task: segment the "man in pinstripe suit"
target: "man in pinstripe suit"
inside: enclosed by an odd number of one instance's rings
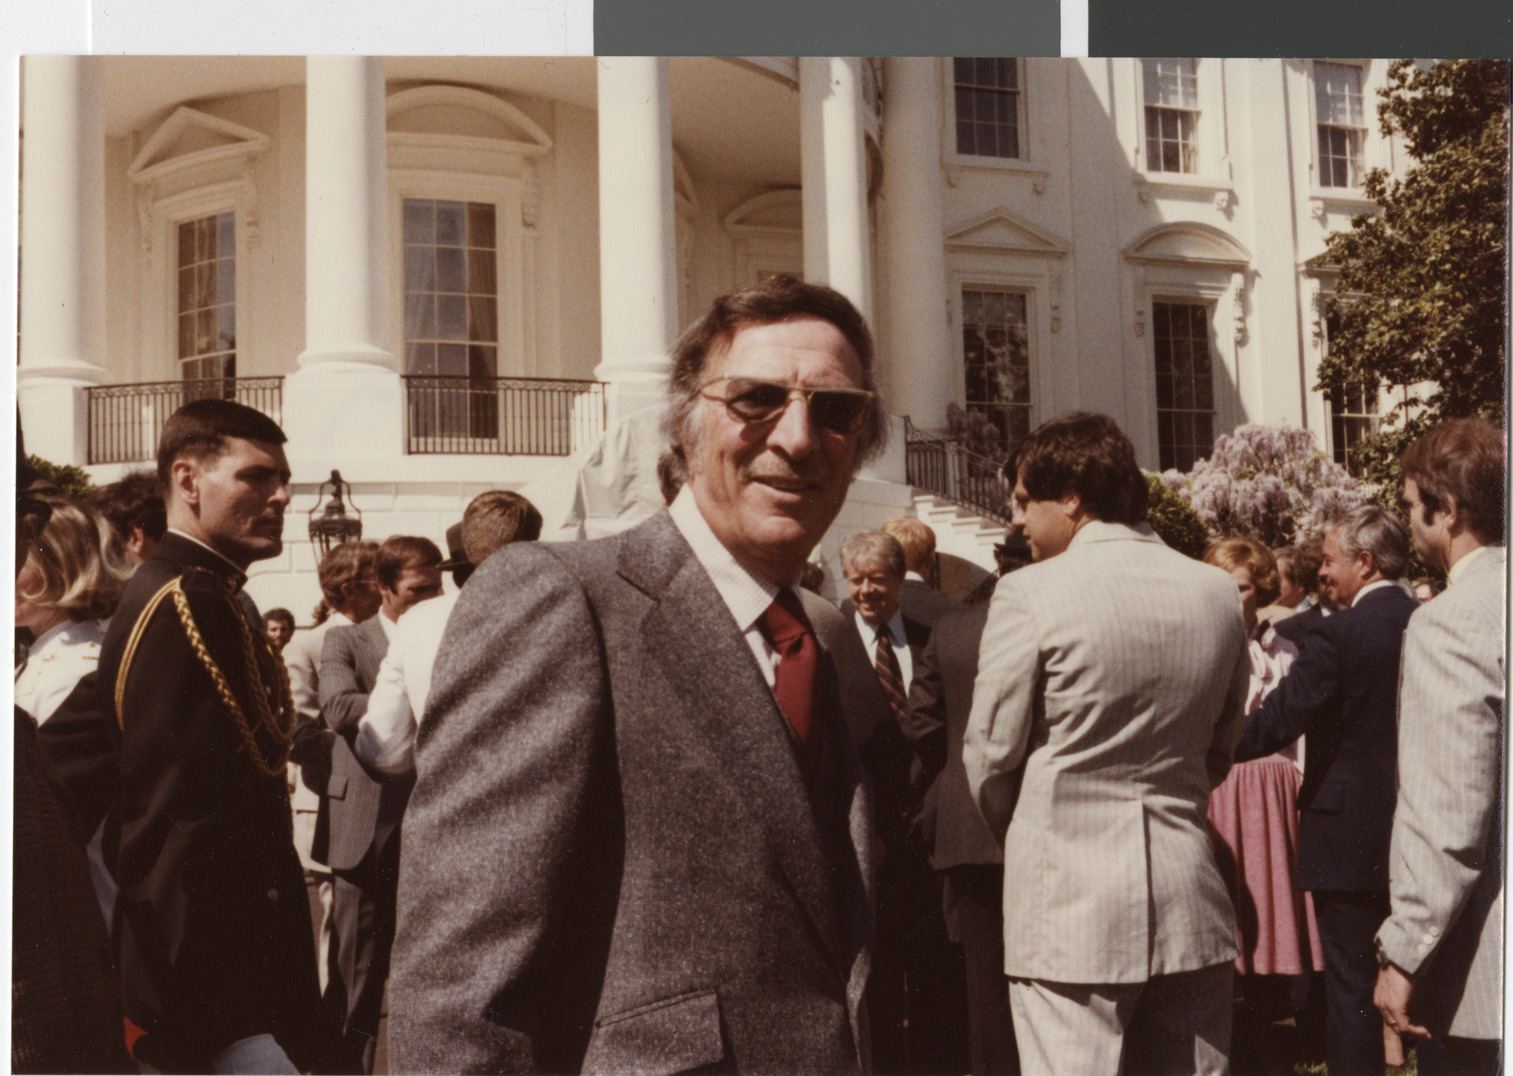
[[[1415,546],[1424,562],[1449,571],[1450,588],[1413,614],[1404,640],[1398,713],[1399,785],[1390,852],[1391,915],[1376,934],[1380,968],[1374,998],[1389,1028],[1408,1034],[1433,1034],[1445,1040],[1444,1071],[1458,1073],[1497,1072],[1502,1008],[1503,855],[1500,820],[1505,699],[1505,572],[1503,497],[1505,453],[1502,431],[1485,421],[1465,419],[1448,422],[1424,435],[1403,455],[1403,505]],[[1428,1050],[1420,1050],[1419,1072],[1432,1076]]]
[[[1236,928],[1234,912],[1212,849],[1206,819],[1209,792],[1226,774],[1242,727],[1248,663],[1239,594],[1227,574],[1169,550],[1146,525],[1147,489],[1129,440],[1106,415],[1075,414],[1048,421],[1015,449],[1004,472],[1015,484],[1015,526],[1022,528],[1037,563],[1001,580],[990,608],[963,755],[972,795],[990,825],[1005,836],[1005,968],[1023,1072],[1087,1075],[1158,1071],[1227,1073]],[[1024,767],[1017,805],[1010,801],[1020,764]]]

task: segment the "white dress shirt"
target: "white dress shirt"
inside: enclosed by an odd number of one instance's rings
[[[735,620],[755,658],[769,687],[774,687],[779,656],[760,629],[761,619],[781,588],[771,580],[741,564],[719,540],[701,514],[690,490],[685,486],[669,508],[672,520],[691,547],[696,558],[707,573]],[[797,587],[791,589],[797,599]]]
[[[395,624],[380,613],[389,643],[354,742],[354,750],[359,758],[383,774],[401,774],[414,768],[414,737],[429,695],[431,677],[447,622],[459,595],[454,591],[412,606]]]
[[[885,627],[897,659],[905,692],[912,686],[913,667],[912,657],[905,634],[901,609],[896,611]],[[876,667],[879,626],[864,619],[859,611],[853,610],[854,623],[865,647],[869,659]]]

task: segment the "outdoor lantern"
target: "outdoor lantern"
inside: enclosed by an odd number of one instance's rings
[[[359,540],[362,535],[361,512],[353,505],[357,518],[348,517],[343,497],[344,491],[350,496],[350,486],[342,479],[338,470],[333,469],[329,480],[321,484],[317,494],[317,504],[310,512],[309,533],[312,544],[318,548],[317,562],[323,559],[332,548],[345,542]],[[328,485],[333,488],[330,497],[325,503],[324,511],[317,515],[321,508],[321,497]]]

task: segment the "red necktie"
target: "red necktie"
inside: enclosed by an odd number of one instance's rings
[[[807,745],[810,731],[817,657],[817,643],[797,597],[791,590],[782,589],[764,614],[762,622],[769,639],[779,656],[775,677],[774,693],[801,743]]]
[[[891,640],[889,629],[885,625],[878,628],[876,638],[876,672],[896,721],[902,725],[907,717],[907,700],[900,667]]]

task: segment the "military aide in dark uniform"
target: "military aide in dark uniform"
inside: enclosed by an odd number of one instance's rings
[[[294,847],[285,778],[293,711],[286,673],[241,587],[249,564],[279,554],[289,475],[280,427],[264,415],[230,401],[206,399],[182,406],[165,424],[156,460],[168,508],[169,531],[126,590],[103,646],[99,672],[100,705],[120,722],[122,733],[117,933],[127,1045],[145,1072],[293,1072],[313,1066],[313,1018],[319,1001],[314,949],[301,869]]]

